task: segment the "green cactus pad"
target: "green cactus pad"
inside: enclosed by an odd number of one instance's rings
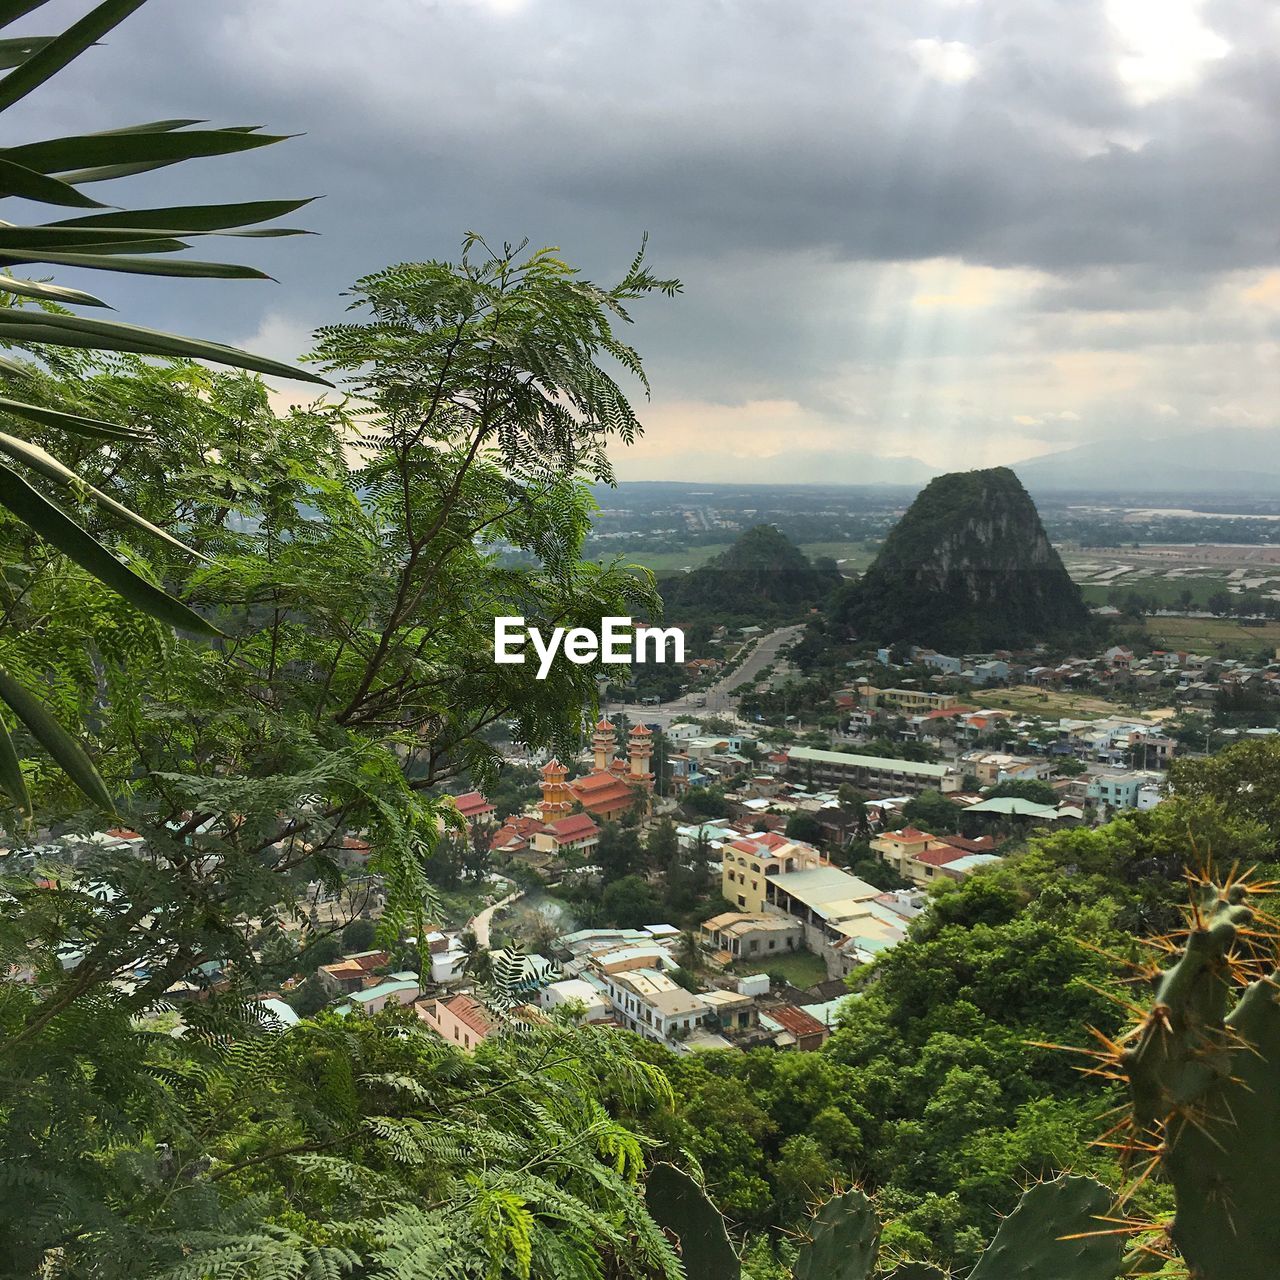
[[[885,1280],[947,1280],[948,1273],[941,1270],[932,1264],[916,1261],[910,1261],[900,1265],[887,1276]]]
[[[677,1238],[686,1272],[692,1280],[740,1280],[741,1264],[727,1233],[723,1219],[700,1185],[687,1174],[673,1165],[661,1163],[654,1166],[648,1176],[645,1195],[648,1209],[655,1221]]]
[[[1107,1189],[1088,1177],[1066,1176],[1030,1187],[1016,1208],[1002,1223],[995,1238],[972,1273],[969,1280],[1116,1280],[1122,1265],[1123,1242],[1121,1236],[1085,1234],[1108,1230],[1108,1224],[1098,1220],[1110,1214],[1114,1199]],[[1072,1235],[1085,1238],[1063,1239]]]
[[[862,1192],[854,1189],[828,1199],[809,1224],[808,1238],[802,1245],[793,1268],[794,1280],[870,1280],[875,1264],[880,1225],[872,1204]]]
[[[1226,1021],[1246,1042],[1232,1050],[1229,1075],[1216,1077],[1195,1103],[1195,1122],[1172,1116],[1167,1126],[1165,1171],[1173,1183],[1178,1203],[1171,1236],[1195,1275],[1206,1280],[1274,1280],[1280,1270],[1280,1161],[1276,1160],[1280,1136],[1280,1009],[1276,976],[1248,987]]]

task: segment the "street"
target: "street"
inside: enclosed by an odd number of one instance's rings
[[[680,720],[716,717],[737,720],[737,698],[730,692],[745,682],[749,682],[762,670],[776,660],[779,650],[795,640],[804,631],[803,623],[777,629],[763,636],[741,664],[708,689],[670,701],[659,706],[640,704],[608,705],[608,715],[624,712],[629,720],[659,725],[664,730]],[[697,698],[705,696],[705,705],[698,705]]]

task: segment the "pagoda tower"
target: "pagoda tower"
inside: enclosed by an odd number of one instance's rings
[[[568,769],[554,758],[541,769],[541,787],[542,791],[541,814],[543,823],[549,823],[566,816],[572,811],[574,802],[573,797],[567,785]]]
[[[631,730],[628,739],[629,772],[626,780],[633,785],[643,786],[647,790],[652,790],[654,778],[650,765],[653,752],[652,732],[641,723]]]
[[[616,737],[615,728],[608,719],[602,718],[594,727],[592,742],[595,770],[601,772],[608,771],[616,746]]]

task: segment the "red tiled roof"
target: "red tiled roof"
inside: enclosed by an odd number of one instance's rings
[[[968,855],[962,850],[948,846],[940,849],[930,849],[914,855],[914,861],[927,865],[938,867],[943,867]]]
[[[107,829],[106,835],[115,838],[128,841],[143,839],[140,834],[130,829],[120,828]]]
[[[600,828],[588,813],[572,815],[552,822],[546,825],[546,830],[550,832],[559,843],[566,843],[587,838],[599,834]]]
[[[472,818],[483,814],[495,812],[495,807],[478,791],[473,791],[453,797],[455,805],[464,818]]]
[[[571,781],[571,787],[575,792],[582,791],[589,794],[605,788],[612,788],[617,786],[619,781],[617,777],[608,771],[593,771]]]
[[[454,1016],[478,1034],[483,1036],[492,1031],[495,1025],[487,1010],[469,994],[461,993],[441,1002]]]
[[[997,843],[993,837],[988,835],[976,838],[970,838],[957,835],[945,835],[936,837],[941,842],[969,853],[976,853],[989,852],[997,848]]]
[[[921,831],[913,826],[908,826],[895,832],[887,833],[889,838],[896,838],[911,842],[922,840],[928,841],[935,838],[931,835]]]
[[[645,724],[637,724],[630,732],[629,737],[642,736],[652,736],[652,732]]]
[[[781,1024],[785,1030],[797,1037],[825,1034],[827,1028],[810,1014],[797,1007],[789,1005],[783,1005],[766,1010],[770,1016]]]
[[[607,718],[603,717],[594,726],[594,730],[613,732],[615,727]]]

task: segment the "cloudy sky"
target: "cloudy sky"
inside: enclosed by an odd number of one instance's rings
[[[914,456],[938,468],[1016,461],[1088,441],[1230,428],[1272,429],[1280,381],[1280,5],[1251,0],[154,0],[56,82],[23,105],[23,138],[183,115],[306,135],[248,157],[209,161],[132,181],[131,202],[324,194],[304,219],[321,237],[235,244],[281,283],[112,282],[123,316],[297,356],[315,326],[335,319],[350,281],[391,261],[454,256],[464,231],[558,246],[593,279],[610,280],[648,230],[653,267],[684,279],[685,295],[640,307],[634,334],[655,385],[644,442],[615,460],[622,478],[857,480],[863,454]],[[18,29],[38,30],[85,7],[56,0]]]

